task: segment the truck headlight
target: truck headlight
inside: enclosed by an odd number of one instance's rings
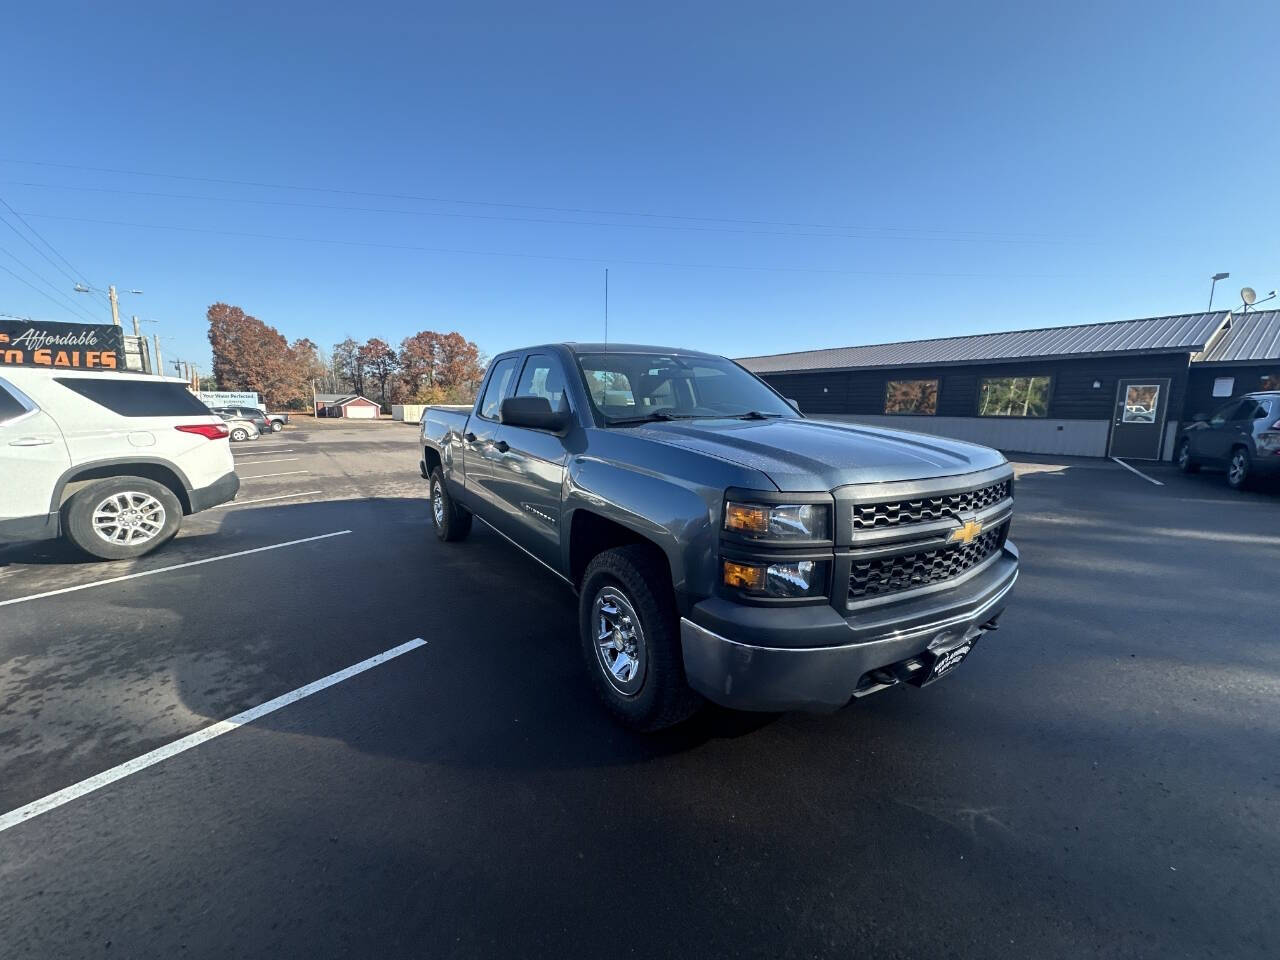
[[[726,559],[723,563],[723,581],[725,585],[750,596],[781,598],[805,598],[825,595],[827,579],[827,561],[806,560],[766,563],[745,563]]]
[[[830,510],[827,504],[756,504],[728,501],[725,508],[724,529],[751,539],[817,541],[829,539],[830,521]]]

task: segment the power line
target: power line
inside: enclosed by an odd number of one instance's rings
[[[15,217],[77,276],[87,286],[94,289],[94,284],[80,271],[76,268],[45,238],[14,209],[4,198],[0,196],[0,203]],[[74,283],[75,277],[69,277]]]
[[[863,271],[847,269],[675,262],[665,261],[574,256],[396,244],[336,238],[324,238],[222,230],[175,225],[143,223],[27,212],[29,217],[114,226],[164,230],[223,236],[420,252],[573,262],[682,268],[861,276],[891,278],[986,279],[1058,279],[1096,277],[1096,274],[1016,274],[889,271]]]
[[[915,227],[893,227],[765,220],[761,219],[717,217],[540,205],[513,202],[454,198],[422,195],[353,190],[333,187],[322,187],[225,178],[219,178],[7,158],[0,158],[0,162],[23,165],[189,181],[270,189],[304,191],[376,198],[547,211],[564,213],[674,220],[709,223],[724,223],[797,228],[894,232],[948,233],[974,237],[998,237],[1053,240],[1045,235],[1027,234],[996,234],[979,231],[941,231]]]
[[[30,238],[20,231],[4,217],[0,215],[0,221],[44,259],[65,276],[73,283],[80,282],[64,270],[55,262],[42,250],[33,243]]]
[[[42,290],[2,264],[0,264],[0,269],[14,277],[16,279],[53,303],[61,309],[67,309]]]
[[[58,286],[21,259],[15,253],[0,245],[0,253],[3,253],[29,273],[56,293],[65,303],[64,309],[68,309],[89,322],[94,323],[99,322],[90,316],[81,305],[77,303],[64,293]]]
[[[1059,244],[1065,241],[1028,239],[949,236],[851,234],[847,233],[800,233],[789,231],[746,229],[739,227],[715,227],[684,224],[625,223],[495,215],[317,203],[298,201],[216,196],[9,180],[2,183],[23,187],[113,194],[144,197],[343,211],[391,214],[422,217],[433,217],[553,225],[721,233],[805,239],[845,239],[879,241],[1024,244]]]

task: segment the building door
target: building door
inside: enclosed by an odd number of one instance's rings
[[[1155,460],[1161,456],[1170,381],[1166,379],[1141,378],[1137,379],[1121,379],[1118,384],[1110,441],[1109,455],[1114,457]]]

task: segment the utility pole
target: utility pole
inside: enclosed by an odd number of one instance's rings
[[[156,359],[156,369],[162,377],[164,374],[164,365],[161,351],[159,334],[153,335]]]
[[[608,268],[606,267],[604,271],[604,343],[608,345]]]
[[[142,337],[139,318],[135,315],[132,315],[132,320],[134,336],[138,338]]]
[[[108,289],[109,300],[111,308],[113,324],[119,328],[121,325],[118,308],[118,298],[115,284],[111,284]]]

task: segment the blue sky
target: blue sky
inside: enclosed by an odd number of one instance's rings
[[[1279,83],[1269,50],[1280,26],[1280,5],[1137,3],[1007,4],[646,4],[643,10],[614,11],[611,4],[25,4],[8,12],[0,196],[96,285],[143,288],[122,312],[158,320],[165,352],[209,367],[204,311],[216,299],[243,306],[290,337],[309,336],[326,347],[349,335],[393,342],[420,329],[459,330],[490,353],[532,341],[600,338],[604,267],[610,267],[610,338],[696,347],[736,355],[1203,310],[1213,271],[1230,270],[1216,306],[1234,306],[1245,282],[1264,292],[1280,284],[1276,233]],[[8,228],[0,226],[0,262],[53,298],[53,302],[0,270],[0,313],[77,320],[63,294],[71,282]],[[64,294],[105,318],[105,302]]]

